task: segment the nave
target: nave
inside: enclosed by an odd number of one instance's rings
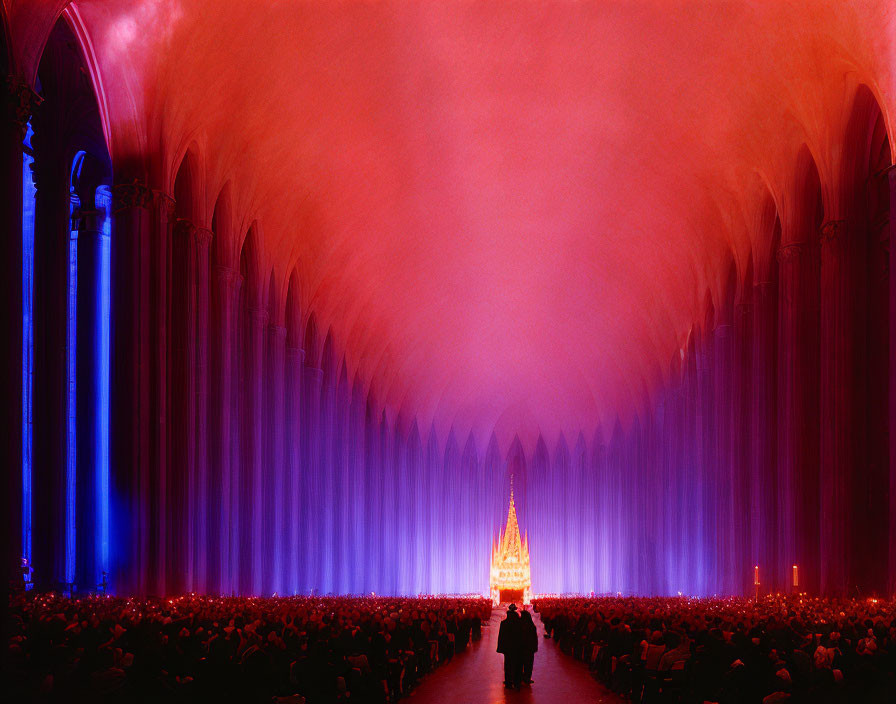
[[[204,686],[246,703],[301,696],[310,704],[382,704],[411,694],[423,701],[601,700],[600,683],[632,700],[653,652],[689,659],[684,704],[758,704],[779,693],[797,704],[869,702],[853,692],[896,690],[896,105],[896,17],[892,0],[786,0],[466,1],[2,0],[0,10],[0,329],[1,603],[10,604],[1,627],[19,698],[94,702],[105,684],[167,704],[201,701]],[[584,612],[541,641],[534,689],[504,696],[494,644],[478,643],[479,608],[547,600]],[[662,604],[670,619],[641,614],[643,604]],[[731,699],[717,694],[732,678],[743,684]]]
[[[511,704],[572,704],[578,702],[590,704],[617,704],[625,700],[608,691],[593,678],[583,664],[563,654],[553,640],[543,638],[544,625],[538,613],[533,612],[533,619],[537,627],[540,642],[533,669],[533,684],[518,691],[506,690],[503,685],[503,659],[496,651],[499,624],[506,615],[506,604],[492,611],[491,619],[483,625],[482,639],[425,679],[413,693],[410,701],[414,704],[498,704],[504,702]]]

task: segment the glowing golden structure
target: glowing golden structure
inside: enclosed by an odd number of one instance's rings
[[[503,600],[522,600],[524,604],[530,604],[531,594],[530,561],[528,537],[521,538],[514,502],[513,488],[511,479],[511,494],[506,526],[499,536],[492,549],[490,575],[490,593],[495,606]]]

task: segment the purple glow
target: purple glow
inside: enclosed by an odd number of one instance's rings
[[[23,147],[23,168],[22,172],[23,194],[22,225],[22,292],[23,333],[22,342],[22,557],[31,563],[32,557],[32,421],[33,329],[33,292],[35,197],[36,193],[31,166],[34,161],[31,149],[32,128],[29,121]]]
[[[95,470],[97,474],[97,533],[96,537],[97,553],[97,584],[102,580],[102,573],[109,570],[109,519],[109,464],[110,342],[111,307],[111,194],[108,187],[99,187],[96,194],[96,207],[105,213],[102,229],[101,255],[98,274],[100,278],[97,323],[95,348],[97,352],[97,403],[94,412],[97,418],[97,429]]]
[[[299,549],[292,560],[289,536],[259,535],[260,542],[275,551],[264,564],[273,566],[257,577],[252,593],[292,592],[406,594],[429,593],[486,593],[488,585],[489,548],[506,512],[511,473],[514,477],[521,530],[528,533],[531,549],[533,590],[537,593],[714,594],[723,590],[722,575],[703,566],[719,549],[714,535],[701,533],[700,517],[718,497],[693,491],[692,458],[672,451],[657,454],[662,427],[658,415],[623,432],[619,425],[608,439],[600,431],[587,440],[582,434],[571,443],[561,435],[552,443],[540,437],[530,452],[517,440],[503,451],[494,435],[484,449],[469,434],[461,443],[453,432],[443,439],[431,428],[422,437],[415,423],[403,429],[385,414],[373,415],[352,393],[352,386],[329,371],[304,370],[305,413],[310,412],[309,433],[285,432],[285,455],[302,457],[295,491],[272,491],[275,515],[297,517]],[[253,521],[254,499],[252,493],[238,494],[231,520]],[[237,553],[223,584],[240,584],[240,552],[258,548],[257,544],[234,544]],[[280,479],[272,468],[262,474],[265,494]],[[676,475],[686,483],[667,495],[660,494]],[[264,522],[265,530],[283,530],[282,526]]]
[[[76,502],[77,480],[77,376],[76,371],[78,259],[77,245],[78,233],[77,229],[72,229],[69,241],[68,274],[68,295],[66,329],[66,386],[67,392],[66,435],[65,526],[65,582],[69,584],[74,583],[76,562],[77,528]],[[80,176],[86,154],[82,151],[76,154],[72,164],[71,177],[70,217],[81,204],[75,192],[75,185]]]

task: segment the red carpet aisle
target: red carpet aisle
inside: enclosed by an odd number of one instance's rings
[[[470,649],[426,678],[410,697],[413,704],[498,704],[502,702],[525,704],[615,704],[624,700],[608,692],[591,677],[586,667],[574,659],[564,656],[554,642],[543,639],[543,625],[538,615],[534,614],[540,640],[533,673],[534,684],[529,688],[525,687],[519,692],[505,690],[503,686],[503,656],[495,652],[499,625],[505,614],[505,609],[494,610],[489,626],[483,628],[483,638]]]

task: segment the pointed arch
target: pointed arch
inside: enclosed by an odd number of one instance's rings
[[[331,326],[327,331],[322,350],[320,361],[320,367],[325,373],[325,379],[331,374],[336,364],[336,353],[335,344],[333,338],[333,331]]]
[[[284,316],[287,333],[287,345],[292,348],[301,348],[303,341],[301,328],[302,316],[300,290],[297,273],[294,269],[289,276],[287,290],[285,305],[285,312]]]
[[[816,241],[819,235],[818,231],[824,217],[824,203],[818,166],[807,145],[803,143],[798,151],[790,184],[785,195],[787,200],[782,217],[782,246],[797,243],[811,243]]]
[[[858,84],[852,97],[848,118],[842,139],[843,145],[842,172],[835,182],[839,186],[840,192],[832,195],[831,199],[841,201],[842,215],[849,217],[861,217],[866,204],[864,197],[872,170],[872,160],[878,161],[886,140],[886,151],[889,151],[886,127],[881,107],[871,89],[865,84]]]
[[[268,277],[267,291],[265,301],[268,314],[268,319],[271,325],[279,326],[283,323],[280,289],[277,279],[276,272],[272,267]]]
[[[318,352],[318,334],[316,317],[313,311],[309,316],[306,324],[304,336],[305,362],[307,367],[315,369],[320,369],[320,360]]]
[[[259,239],[255,223],[247,231],[241,245],[239,263],[240,273],[243,278],[243,284],[247,297],[247,301],[250,308],[259,308],[263,307],[265,293],[263,287],[261,259],[259,249]]]
[[[200,159],[196,142],[190,144],[183,156],[174,175],[172,193],[175,203],[175,216],[179,219],[189,220],[192,224],[200,224],[201,200],[200,184],[201,180]]]
[[[231,184],[228,180],[222,187],[217,196],[214,207],[211,226],[214,235],[211,245],[211,261],[216,265],[233,269],[237,264],[234,253],[236,246],[236,241],[231,192]]]

